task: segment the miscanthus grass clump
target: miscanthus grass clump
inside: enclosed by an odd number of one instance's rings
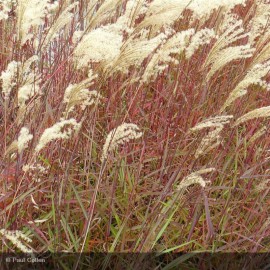
[[[269,227],[266,222],[270,208],[269,199],[269,179],[270,57],[270,0],[235,0],[225,1],[210,0],[103,0],[99,1],[45,0],[2,0],[0,4],[0,150],[0,212],[2,251],[18,249],[24,252],[31,252],[27,240],[17,229],[23,227],[26,234],[32,236],[31,250],[58,252],[168,252],[216,251],[263,252],[269,250]],[[125,260],[115,259],[115,269],[126,269]],[[141,261],[128,262],[130,268],[137,269]],[[213,267],[226,268],[221,261],[217,261]],[[102,266],[105,270],[111,261],[107,258]],[[154,269],[159,266],[154,263],[145,269]],[[231,269],[236,269],[232,259]]]

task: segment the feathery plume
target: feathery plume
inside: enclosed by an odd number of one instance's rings
[[[79,41],[82,37],[84,33],[85,32],[81,30],[77,30],[76,32],[75,30],[72,36],[72,43],[76,44],[76,43],[80,42]]]
[[[46,167],[44,164],[36,163],[32,165],[28,164],[24,165],[22,168],[23,171],[28,174],[29,177],[36,182],[41,182],[41,179],[45,177],[47,177],[49,170],[48,164]]]
[[[66,113],[73,111],[76,105],[80,105],[81,109],[83,110],[88,106],[90,106],[94,104],[98,104],[100,100],[103,97],[95,90],[90,91],[87,89],[80,89],[75,85],[70,84],[65,91],[64,99],[63,102],[67,104],[67,108]]]
[[[193,19],[202,19],[206,20],[212,12],[214,10],[223,7],[226,11],[230,11],[232,9],[238,4],[245,5],[246,0],[213,0],[209,1],[201,0],[155,0],[149,4],[148,7],[145,18],[138,27],[139,29],[146,28],[151,26],[151,33],[155,34],[160,31],[161,28],[171,26],[174,22],[182,17],[182,14],[185,9],[192,11],[193,15]]]
[[[194,53],[200,46],[208,44],[215,38],[217,38],[217,35],[216,35],[214,30],[212,29],[205,28],[195,33],[192,37],[190,43],[186,49],[185,52],[186,57],[189,58],[194,54]]]
[[[129,0],[126,5],[125,13],[117,19],[117,23],[121,25],[123,25],[123,31],[124,29],[127,33],[131,33],[134,30],[136,18],[137,19],[140,17],[138,16],[143,16],[147,10],[148,4],[145,0]]]
[[[185,9],[190,1],[191,0],[155,0],[149,4],[147,10],[146,15],[143,21],[138,25],[138,29],[142,29],[147,28],[151,26],[151,31],[152,35],[154,35],[159,32],[162,27],[166,28],[171,26],[174,22],[182,17],[181,15],[182,13]]]
[[[35,95],[40,93],[40,89],[39,85],[41,80],[40,77],[35,71],[31,69],[31,65],[38,60],[38,55],[34,55],[28,59],[22,66],[21,64],[20,74],[20,78],[22,85],[19,89],[18,92],[18,105],[22,111],[23,109],[24,111],[25,104],[27,101]]]
[[[151,39],[144,39],[144,37],[139,38],[131,40],[124,45],[121,49],[121,51],[117,58],[116,58],[105,67],[111,73],[115,71],[120,71],[123,73],[128,73],[128,68],[133,65],[135,68],[140,67],[144,59],[146,59],[165,39],[166,35],[162,33]]]
[[[81,123],[77,123],[76,119],[70,118],[72,119],[65,120],[61,119],[60,122],[59,122],[55,124],[51,127],[46,129],[41,136],[35,150],[36,153],[40,151],[49,143],[54,140],[61,139],[66,140],[70,138],[73,132],[78,132],[81,126]]]
[[[228,124],[233,117],[232,115],[227,115],[229,116],[218,116],[204,120],[204,121],[198,124],[194,127],[189,130],[192,131],[199,131],[205,128],[215,128],[207,133],[201,141],[195,153],[195,157],[196,159],[203,155],[207,154],[210,151],[216,147],[221,143],[221,138],[220,134],[223,129],[225,124]]]
[[[149,62],[146,68],[142,77],[142,82],[147,82],[151,78],[156,78],[159,73],[160,73],[172,62],[176,64],[178,63],[178,60],[171,55],[174,54],[179,54],[184,51],[187,46],[192,35],[194,35],[195,31],[192,27],[191,29],[186,30],[175,34],[164,42],[153,56]]]
[[[210,118],[209,118],[197,124],[197,125],[190,129],[190,131],[198,131],[207,128],[216,127],[222,125],[228,124],[233,117],[233,115],[220,115],[222,116],[218,116]]]
[[[121,2],[121,0],[105,0],[97,10],[93,13],[92,9],[93,10],[97,3],[97,1],[94,1],[94,3],[90,3],[91,6],[89,8],[92,12],[89,13],[88,17],[88,19],[89,21],[86,27],[92,29],[94,29],[97,25],[102,23],[104,20],[108,20],[109,16],[114,14],[117,8],[117,7]],[[90,16],[91,14],[91,17],[89,17]]]
[[[143,133],[142,133],[137,125],[129,123],[124,123],[114,129],[107,135],[105,143],[103,147],[103,149],[101,159],[102,162],[107,159],[109,152],[113,151],[115,149],[120,145],[124,143],[128,142],[133,139],[137,139],[141,137],[142,137]]]
[[[244,96],[247,92],[248,87],[252,85],[259,85],[267,89],[268,87],[267,83],[261,79],[264,77],[269,73],[270,69],[270,61],[267,62],[262,64],[260,64],[254,65],[247,73],[243,80],[236,86],[227,99],[221,109],[221,111],[223,111],[229,106],[238,98]]]
[[[43,23],[45,18],[48,13],[49,8],[51,4],[49,0],[18,0],[16,11],[17,19],[18,39],[22,40],[21,41],[21,45],[24,45],[27,41],[33,37],[33,30]],[[30,33],[31,28],[32,30]]]
[[[221,142],[221,138],[220,134],[224,127],[223,125],[217,125],[214,130],[211,131],[206,135],[204,137],[201,141],[195,153],[195,157],[196,159],[203,155],[205,155],[213,149],[219,146]]]
[[[4,20],[8,19],[8,15],[12,8],[12,6],[16,4],[16,0],[0,0],[0,21],[3,20]]]
[[[90,70],[88,74],[88,78],[76,84],[71,84],[66,88],[64,96],[63,103],[67,103],[67,107],[65,113],[66,114],[72,111],[76,105],[80,105],[81,109],[85,109],[88,106],[90,106],[95,103],[98,104],[100,100],[103,97],[95,90],[89,91],[88,88],[94,83],[94,79],[97,78],[97,75],[94,75],[92,70]]]
[[[10,95],[12,89],[16,84],[16,80],[19,68],[21,64],[20,62],[13,61],[9,63],[5,71],[2,71],[0,79],[2,80],[2,92],[4,99],[8,99]]]
[[[254,135],[249,139],[249,143],[253,143],[254,142],[259,138],[264,135],[267,131],[267,127],[265,126],[263,126],[263,127],[259,129],[259,130],[254,133],[256,134],[252,134]]]
[[[254,16],[251,20],[248,26],[250,31],[249,39],[249,43],[255,45],[257,44],[255,44],[258,38],[258,43],[261,44],[270,36],[270,32],[269,28],[270,24],[269,25],[270,9],[270,1],[268,0],[255,0],[254,3],[256,10]]]
[[[204,17],[205,21],[213,11],[218,9],[220,8],[224,8],[224,10],[228,12],[229,11],[233,9],[236,5],[245,5],[247,0],[213,0],[209,1],[201,0],[191,0],[188,5],[187,8],[191,10],[193,12],[193,16],[197,19],[198,19],[202,20]]]
[[[220,69],[222,68],[228,63],[234,60],[252,57],[255,49],[251,48],[250,44],[243,45],[239,46],[235,46],[227,47],[232,43],[248,36],[249,34],[248,32],[247,34],[242,26],[242,20],[239,20],[237,16],[229,13],[225,16],[224,20],[218,31],[222,33],[217,40],[208,55],[202,68],[206,68],[210,67],[210,70],[206,76],[206,80],[209,81],[214,74]]]
[[[211,68],[207,75],[206,80],[209,81],[216,72],[230,62],[234,60],[248,58],[252,57],[255,50],[253,47],[252,49],[248,43],[247,45],[230,47],[224,49],[216,54],[212,61]]]
[[[19,88],[18,93],[18,106],[20,107],[24,107],[27,100],[28,100],[34,96],[35,94],[39,93],[39,89],[40,89],[37,83],[33,82],[31,82],[27,83],[21,87]]]
[[[70,4],[59,16],[51,26],[42,45],[44,49],[45,49],[50,42],[56,37],[61,29],[62,29],[71,22],[74,16],[74,15],[72,12],[72,11],[78,4],[78,2],[73,2],[75,3]]]
[[[33,136],[33,135],[29,133],[29,129],[25,127],[24,127],[22,128],[21,128],[18,139],[18,153],[20,153],[27,147],[29,142],[32,140]]]
[[[39,57],[36,55],[34,55],[32,56],[25,61],[21,66],[20,73],[23,77],[23,79],[26,79],[31,72],[31,65],[35,62],[39,60]]]
[[[213,168],[208,168],[206,169],[202,169],[193,173],[192,173],[183,179],[179,185],[178,184],[177,190],[185,189],[194,184],[198,184],[202,186],[204,188],[208,182],[209,181],[205,181],[203,177],[200,175],[208,173],[213,172],[217,169]]]
[[[22,241],[22,240],[28,243],[32,242],[32,240],[23,233],[22,232],[17,230],[13,231],[7,230],[5,229],[1,229],[0,232],[4,238],[9,239],[12,244],[20,250],[25,253],[33,253],[32,249],[27,247]]]
[[[236,126],[250,120],[257,118],[265,118],[270,116],[270,106],[268,106],[264,107],[258,108],[249,112],[237,119],[237,120],[233,126]]]
[[[122,43],[123,38],[121,34],[117,31],[113,31],[113,25],[109,25],[107,26],[103,26],[99,28],[93,30],[89,33],[83,36],[82,40],[79,43],[74,51],[74,60],[77,64],[76,68],[78,69],[82,68],[87,67],[89,63],[94,62],[110,62],[120,54],[120,50]]]

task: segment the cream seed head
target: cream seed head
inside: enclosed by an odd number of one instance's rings
[[[19,68],[21,64],[20,62],[12,61],[8,64],[8,65],[5,71],[2,71],[0,79],[2,80],[2,92],[4,99],[8,99],[10,95],[12,89],[16,84],[16,80],[19,69]]]
[[[200,175],[213,172],[217,169],[213,168],[206,168],[208,169],[203,169],[196,172],[192,173],[183,179],[179,185],[178,184],[177,190],[180,190],[185,189],[194,184],[198,184],[202,187],[204,188],[208,182],[204,180],[204,178]]]
[[[203,138],[200,143],[195,153],[195,157],[196,159],[203,155],[207,154],[210,151],[220,145],[221,141],[221,137],[220,134],[224,128],[225,124],[231,123],[230,122],[233,117],[233,115],[220,115],[222,116],[218,116],[210,118],[209,118],[201,122],[194,127],[189,130],[192,132],[200,131],[206,128],[211,128],[214,130],[209,131]]]
[[[219,8],[223,8],[228,11],[232,9],[237,5],[242,5],[244,6],[246,4],[247,0],[213,0],[209,1],[201,0],[191,0],[193,1],[189,1],[189,3],[187,7],[189,9],[193,12],[193,16],[196,18],[201,19],[204,17],[208,18],[208,16],[214,11],[212,10],[216,10]]]
[[[253,135],[249,140],[249,143],[253,143],[254,142],[259,138],[264,135],[267,131],[267,127],[265,126],[261,127],[258,131],[256,131]]]
[[[93,30],[87,34],[83,36],[82,40],[79,43],[74,51],[74,60],[77,65],[77,69],[83,68],[87,67],[89,63],[96,63],[103,62],[108,63],[118,56],[120,53],[120,49],[122,45],[123,38],[122,35],[117,32],[112,31],[112,25],[107,26],[103,26],[99,28]]]
[[[110,73],[114,71],[120,71],[123,73],[128,73],[129,67],[133,66],[136,68],[141,67],[142,62],[148,57],[149,57],[156,48],[165,40],[166,36],[163,32],[155,37],[150,39],[145,39],[144,37],[136,39],[131,40],[125,44],[124,48],[122,48],[120,53],[118,57],[114,59],[114,61],[110,63],[106,66],[107,69]]]
[[[209,118],[197,124],[197,125],[190,129],[190,131],[194,132],[195,131],[199,131],[206,128],[217,127],[221,126],[219,125],[224,125],[230,123],[230,121],[233,117],[233,115],[220,115],[222,116],[218,116],[210,118]]]
[[[235,14],[227,13],[224,17],[223,21],[220,25],[218,31],[219,36],[216,41],[212,48],[208,54],[203,67],[204,69],[210,67],[210,70],[206,76],[206,80],[209,81],[217,71],[221,69],[230,62],[234,60],[247,58],[252,57],[255,51],[255,48],[252,48],[250,44],[243,45],[237,46],[228,46],[235,42],[244,38],[248,37],[250,33],[246,33],[243,27],[243,21],[236,16]]]
[[[221,142],[221,138],[220,134],[224,127],[223,125],[217,125],[214,130],[210,131],[209,133],[204,136],[199,145],[195,153],[195,157],[196,159],[203,155],[205,155],[210,151],[215,148],[219,146]]]
[[[34,55],[32,56],[25,61],[21,66],[20,72],[23,78],[21,79],[26,80],[27,80],[30,75],[31,77],[31,73],[34,71],[31,69],[31,65],[39,60],[39,59],[38,55]]]
[[[105,0],[107,1],[103,1],[103,2],[95,13],[89,18],[88,17],[89,23],[87,24],[87,28],[94,29],[97,25],[102,23],[105,19],[106,20],[115,14],[115,10],[116,11],[118,6],[121,2],[121,0]],[[95,0],[94,3],[89,3],[89,8],[90,10],[94,8],[97,3],[97,1]]]
[[[234,126],[236,126],[243,123],[253,119],[259,118],[263,118],[270,117],[270,106],[265,106],[267,107],[263,107],[255,109],[238,118],[235,123]]]
[[[255,48],[251,48],[250,43],[246,45],[229,47],[224,49],[217,53],[213,59],[213,60],[210,71],[208,73],[206,79],[208,81],[212,78],[215,73],[226,65],[230,62],[234,60],[243,59],[252,57],[255,51]]]
[[[186,49],[185,52],[186,57],[189,58],[191,57],[200,46],[208,44],[214,39],[218,37],[217,36],[214,30],[205,28],[195,33],[192,37],[190,43]]]
[[[94,82],[94,81],[97,77],[98,76],[92,73],[94,72],[90,69],[88,73],[88,78],[76,84],[70,84],[66,89],[64,95],[63,101],[66,105],[66,109],[64,113],[65,114],[66,114],[74,110],[75,106],[80,106],[83,110],[88,106],[90,106],[94,104],[98,104],[102,98],[102,96],[95,90],[88,90],[88,89]]]
[[[188,45],[191,37],[195,34],[195,29],[192,28],[187,30],[176,33],[166,40],[162,42],[160,47],[154,54],[148,64],[146,68],[142,77],[142,82],[146,82],[151,79],[155,79],[158,75],[160,73],[171,63],[178,63],[177,58],[173,57],[173,53],[178,55],[184,51]],[[169,29],[169,33],[173,30]]]
[[[246,75],[242,81],[236,86],[227,99],[221,109],[221,111],[223,111],[229,106],[237,99],[240,97],[244,96],[247,92],[248,87],[252,85],[259,85],[264,88],[268,90],[268,86],[267,84],[262,78],[266,76],[270,71],[270,60],[266,62],[261,64],[257,64],[252,67],[248,70]]]
[[[51,127],[46,129],[41,136],[35,150],[36,153],[40,151],[49,143],[54,140],[61,139],[65,140],[69,139],[72,135],[74,133],[78,132],[81,126],[81,123],[79,123],[74,119],[73,118],[66,120],[62,120]]]
[[[106,160],[108,157],[109,152],[113,151],[114,150],[120,145],[128,142],[131,140],[140,138],[143,134],[137,125],[129,123],[124,123],[119,126],[111,131],[110,132],[107,136],[103,149],[101,159],[102,162]]]
[[[78,30],[74,32],[72,37],[72,41],[75,45],[78,41],[79,43],[79,41],[82,37],[84,33],[84,31],[80,30]]]
[[[71,22],[74,16],[73,12],[72,11],[77,7],[79,3],[77,2],[73,2],[75,3],[70,4],[59,16],[57,19],[50,28],[42,45],[44,49],[45,48],[46,48],[51,41],[55,38],[56,38],[59,33],[60,30],[62,29]]]
[[[249,41],[251,44],[255,44],[257,39],[259,39],[258,43],[260,43],[267,38],[265,37],[270,35],[269,25],[270,7],[270,1],[268,0],[256,0],[257,3],[254,17],[251,20],[248,26],[249,26],[250,32]]]
[[[0,21],[3,20],[7,20],[8,18],[9,13],[11,10],[13,5],[14,6],[16,4],[16,0],[0,0]]]
[[[35,95],[39,95],[40,93],[40,86],[39,88],[40,80],[40,75],[36,74],[35,70],[31,68],[31,65],[37,61],[38,61],[38,57],[37,55],[33,55],[33,56],[26,60],[20,67],[19,76],[21,85],[18,90],[18,105],[21,109],[25,107],[25,103]]]
[[[28,243],[32,242],[32,240],[30,238],[20,231],[17,230],[13,231],[8,230],[4,229],[1,229],[0,232],[4,238],[8,239],[12,244],[20,250],[25,253],[33,253],[33,250],[25,245],[22,241],[22,240]]]
[[[29,133],[29,129],[25,127],[23,127],[20,131],[17,143],[18,147],[18,153],[21,153],[28,145],[31,140],[32,140],[33,136],[33,135]]]
[[[144,20],[140,23],[139,28],[140,29],[151,27],[151,31],[154,35],[160,32],[161,28],[165,26],[166,27],[170,27],[177,19],[181,18],[181,14],[185,9],[190,1],[191,0],[153,0],[148,6]]]
[[[18,93],[18,103],[19,107],[23,107],[27,101],[31,98],[37,93],[38,93],[40,89],[38,85],[36,85],[33,83],[28,83],[19,88]]]
[[[33,165],[27,164],[22,167],[23,172],[28,174],[28,175],[31,179],[32,180],[36,182],[41,182],[41,179],[45,177],[47,177],[48,171],[49,173],[49,169],[48,165],[42,164],[35,162],[36,163],[32,164]]]
[[[17,18],[18,24],[18,37],[21,41],[21,45],[24,45],[27,41],[33,37],[33,33],[29,30],[37,28],[39,26],[44,23],[44,18],[48,15],[50,8],[49,8],[51,4],[49,0],[18,0],[16,11]]]
[[[86,107],[99,103],[102,97],[96,90],[89,91],[88,89],[81,89],[71,84],[66,89],[63,102],[67,104],[66,107],[67,105],[66,113],[71,112],[74,110],[75,106],[79,105],[83,111]]]

